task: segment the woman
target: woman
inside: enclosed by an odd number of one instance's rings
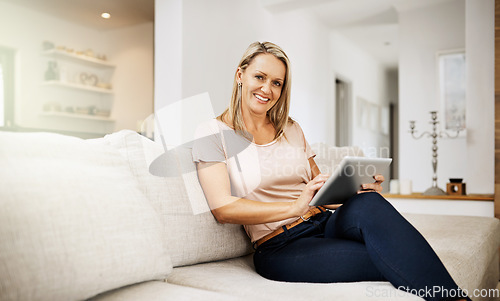
[[[256,271],[264,277],[279,281],[324,283],[354,281],[389,281],[397,288],[418,294],[428,300],[439,300],[452,297],[445,300],[469,300],[462,293],[428,243],[379,193],[382,189],[383,176],[377,175],[374,183],[363,184],[359,193],[340,206],[331,206],[327,209],[336,209],[333,213],[322,207],[312,207],[308,205],[317,190],[324,184],[328,177],[320,172],[314,160],[315,155],[307,142],[299,125],[288,116],[290,100],[290,64],[285,52],[275,44],[254,42],[248,47],[236,71],[230,107],[216,119],[200,126],[197,133],[198,137],[193,147],[193,159],[196,163],[200,182],[215,218],[222,223],[243,224],[256,249],[254,260]]]

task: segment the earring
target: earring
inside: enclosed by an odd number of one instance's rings
[[[242,83],[240,82],[238,82],[237,98],[237,102],[240,104],[241,104],[241,100],[242,88]]]

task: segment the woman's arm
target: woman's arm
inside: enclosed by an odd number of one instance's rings
[[[316,190],[320,188],[326,180],[327,176],[321,174],[308,183],[299,198],[293,202],[275,202],[269,203],[256,201],[235,197],[231,195],[230,184],[226,164],[222,162],[199,162],[197,166],[199,180],[213,214],[219,222],[224,223],[242,224],[244,225],[274,222],[294,217],[298,217],[304,214],[310,209],[309,204]]]

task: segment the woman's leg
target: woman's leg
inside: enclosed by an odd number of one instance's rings
[[[439,292],[447,291],[451,297],[458,293],[458,287],[451,277],[438,257],[422,235],[407,221],[401,216],[397,210],[378,193],[362,193],[352,198],[339,208],[327,222],[324,234],[325,238],[338,239],[347,239],[359,242],[364,245],[371,260],[384,277],[396,287],[405,290],[412,290],[428,300],[438,300],[448,295]]]
[[[272,280],[292,282],[308,282],[323,283],[365,281],[371,280],[376,281],[385,281],[384,277],[373,263],[363,243],[346,239],[325,239],[322,234],[330,214],[329,212],[319,217],[314,217],[309,221],[303,223],[274,238],[257,249],[254,255],[254,261],[257,272],[264,277]]]

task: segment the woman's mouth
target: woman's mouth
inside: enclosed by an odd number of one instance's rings
[[[254,94],[254,95],[257,99],[259,103],[266,104],[270,99],[271,98],[266,98],[261,96],[257,94]]]

